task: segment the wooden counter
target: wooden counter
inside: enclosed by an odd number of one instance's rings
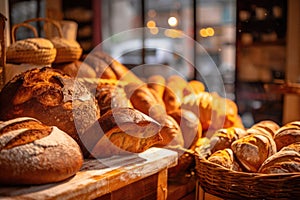
[[[116,156],[104,159],[100,159],[86,160],[81,169],[76,175],[62,182],[51,184],[33,186],[11,187],[6,187],[0,186],[0,199],[44,199],[97,199],[126,199],[137,199],[141,197],[149,199],[167,199],[167,169],[177,164],[177,153],[170,150],[158,148],[151,148],[142,153],[126,156]]]

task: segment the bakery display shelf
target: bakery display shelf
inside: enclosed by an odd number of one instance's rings
[[[136,199],[153,195],[158,199],[166,199],[167,193],[167,170],[177,164],[177,152],[161,148],[155,148],[153,147],[141,153],[124,156],[115,156],[107,158],[85,160],[85,161],[80,171],[74,176],[64,181],[50,184],[25,186],[0,186],[0,199],[52,199],[104,199],[110,199],[118,197],[126,197]],[[124,196],[124,191],[126,191],[126,195]]]
[[[300,84],[298,83],[294,83],[287,81],[279,81],[281,82],[268,83],[264,84],[264,89],[265,87],[266,92],[272,93],[283,94],[289,94],[300,95]]]

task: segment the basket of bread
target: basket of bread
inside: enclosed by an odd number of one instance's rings
[[[196,149],[196,171],[200,186],[206,192],[219,197],[227,199],[293,199],[300,196],[300,121],[295,121],[280,126],[272,120],[264,120],[255,124],[251,127],[247,129],[243,129],[234,127],[217,130],[206,144]]]

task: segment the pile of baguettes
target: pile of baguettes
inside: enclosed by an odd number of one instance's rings
[[[214,93],[206,92],[203,84],[197,80],[187,81],[176,75],[165,77],[158,75],[148,77],[147,80],[142,80],[123,65],[102,51],[95,51],[82,58],[84,62],[78,62],[63,64],[54,67],[34,68],[19,74],[9,81],[0,92],[0,184],[37,184],[53,182],[63,180],[73,175],[80,169],[84,158],[98,158],[130,153],[140,153],[151,147],[161,147],[194,150],[199,143],[200,139],[206,136],[207,131],[222,128],[236,127],[243,128],[235,103]],[[191,163],[179,160],[179,164],[175,170],[185,170]]]
[[[231,170],[238,171],[270,174],[285,173],[300,172],[300,121],[296,121],[290,122],[280,127],[275,121],[265,120],[255,124],[247,130],[233,127],[225,129],[220,129],[215,132],[210,141],[210,147],[211,155],[206,159],[211,162],[215,163]]]

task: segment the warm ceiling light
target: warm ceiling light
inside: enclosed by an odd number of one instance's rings
[[[155,21],[151,20],[147,22],[147,26],[148,28],[152,28],[156,27],[156,25]]]
[[[156,15],[156,11],[152,9],[151,8],[148,12],[148,16],[154,18]]]
[[[172,27],[173,27],[177,26],[178,22],[177,18],[175,17],[169,17],[168,22],[168,24]]]
[[[205,37],[209,36],[208,35],[207,32],[205,28],[202,28],[202,30],[201,28],[199,32],[200,36]]]
[[[213,36],[214,34],[215,33],[213,28],[209,27],[210,28],[206,28],[207,35],[209,36]]]

